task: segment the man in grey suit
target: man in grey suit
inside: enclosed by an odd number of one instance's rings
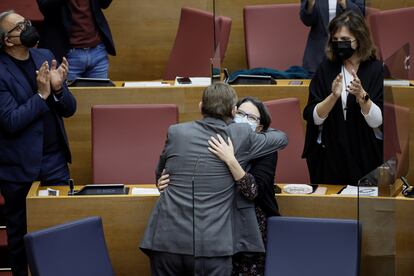
[[[264,248],[254,211],[254,204],[239,196],[232,177],[226,165],[208,150],[208,138],[219,134],[224,138],[230,137],[233,142],[236,157],[242,167],[246,168],[249,161],[287,146],[287,137],[282,131],[271,130],[264,134],[258,134],[251,130],[250,125],[233,123],[237,96],[232,87],[226,84],[218,83],[205,88],[200,106],[203,119],[196,121],[174,125],[169,128],[167,140],[157,168],[157,179],[164,169],[170,175],[169,188],[162,192],[150,218],[140,248],[150,256],[152,275],[231,275],[232,267],[232,255],[238,252],[264,252]]]

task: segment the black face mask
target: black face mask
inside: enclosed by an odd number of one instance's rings
[[[333,49],[332,49],[335,56],[336,57],[341,60],[344,61],[348,59],[354,54],[355,50],[356,49],[353,49],[351,45],[351,41],[332,41]]]
[[[24,30],[20,33],[20,40],[23,46],[30,48],[35,47],[38,42],[40,38],[39,34],[34,26],[26,26]]]

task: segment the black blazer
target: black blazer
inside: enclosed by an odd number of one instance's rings
[[[76,109],[76,100],[65,85],[63,89],[62,96],[59,101],[55,101],[51,95],[47,100],[49,105],[34,92],[29,83],[21,71],[5,53],[1,51],[0,56],[0,181],[27,182],[34,181],[40,170],[43,153],[43,125],[42,114],[46,112],[50,109],[55,116],[66,147],[67,157],[67,162],[71,161],[69,148],[62,117],[69,117],[73,115]],[[43,49],[30,49],[30,53],[37,69],[46,60],[50,63],[53,58],[51,51]]]
[[[316,0],[312,13],[307,13],[306,8],[308,1],[306,0],[301,0],[301,4],[300,17],[305,26],[311,27],[308,37],[303,59],[303,67],[307,69],[309,72],[314,73],[325,56],[325,49],[328,37],[329,13],[329,0]],[[364,14],[365,6],[364,0],[347,0],[347,10],[352,10],[362,15]],[[338,15],[344,12],[341,6],[337,4],[336,13]]]
[[[62,57],[66,55],[70,47],[69,42],[69,34],[72,20],[70,11],[67,0],[37,0],[38,6],[44,17],[44,20],[41,31],[41,37],[39,47],[50,49],[54,54],[57,60],[61,61]],[[90,0],[92,11],[96,25],[99,31],[107,52],[111,55],[116,55],[115,47],[110,29],[102,10],[108,8],[112,1],[113,0]]]
[[[278,156],[278,152],[275,152],[251,161],[251,167],[249,173],[255,178],[256,184],[258,188],[258,195],[255,200],[255,205],[259,206],[265,213],[267,217],[272,216],[280,216],[277,203],[275,196],[275,189],[274,184],[275,174],[275,170],[277,163]]]

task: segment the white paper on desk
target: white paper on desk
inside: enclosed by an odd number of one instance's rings
[[[171,86],[169,85],[171,84],[158,81],[150,81],[146,82],[124,82],[124,87],[160,87]]]
[[[177,82],[177,78],[179,78],[180,77],[176,77],[174,85],[177,86],[209,86],[211,83],[211,78],[209,77],[190,77],[191,83],[189,84],[181,84]]]
[[[378,187],[371,186],[369,187],[361,187],[349,185],[347,185],[345,189],[342,190],[340,194],[343,195],[358,195],[358,191],[360,196],[378,196]]]
[[[133,195],[160,195],[160,194],[157,188],[141,188],[133,187],[131,193]]]
[[[327,187],[317,187],[317,189],[311,194],[320,195],[325,195],[327,191]]]
[[[391,79],[386,79],[385,81],[384,79],[384,86],[410,86],[410,81],[408,80]]]
[[[39,190],[38,192],[38,196],[59,196],[59,190],[55,190],[50,188],[48,188],[44,190]]]

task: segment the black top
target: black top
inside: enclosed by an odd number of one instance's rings
[[[280,215],[279,212],[277,202],[276,202],[274,185],[275,173],[276,163],[277,165],[278,152],[272,153],[257,159],[253,160],[251,163],[251,168],[248,172],[254,177],[258,190],[258,194],[255,200],[255,205],[259,206],[265,213],[267,217],[272,216],[276,216]]]
[[[315,125],[313,119],[313,112],[316,105],[327,97],[331,92],[333,79],[341,72],[342,63],[325,60],[320,65],[310,85],[308,102],[304,110],[303,116],[307,123],[306,137],[303,155],[307,160],[312,184],[357,184],[358,180],[382,163],[383,147],[382,140],[376,138],[374,130],[367,124],[354,95],[349,94],[347,100],[347,119],[344,119],[342,103],[339,98],[322,126],[321,144],[316,143],[319,132],[319,126]],[[362,83],[363,88],[369,95],[372,101],[382,110],[383,106],[383,67],[381,62],[371,59],[360,64],[357,74]]]
[[[60,142],[61,144],[60,133],[58,123],[56,118],[54,114],[50,109],[54,107],[49,103],[50,100],[54,100],[52,94],[48,99],[47,103],[49,107],[49,111],[45,112],[42,116],[44,129],[43,132],[43,152],[46,153],[54,152],[59,150],[62,148]],[[21,71],[30,85],[34,94],[38,93],[37,83],[36,76],[36,68],[33,60],[31,56],[26,60],[19,60],[9,56],[10,58],[16,65]]]

